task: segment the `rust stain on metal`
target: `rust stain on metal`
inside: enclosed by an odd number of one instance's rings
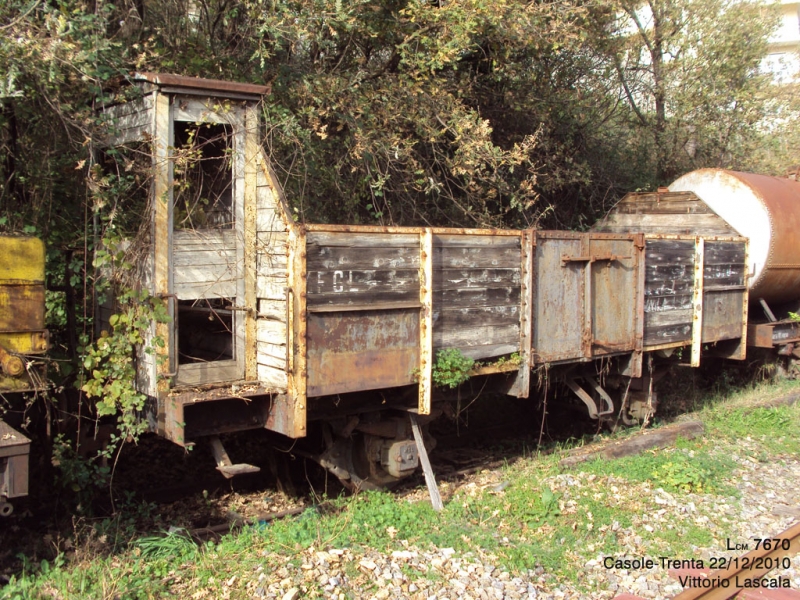
[[[430,228],[419,227],[379,226],[357,225],[316,224],[304,224],[305,229],[309,232],[374,233],[417,234],[428,232],[432,234],[502,236],[518,237],[520,234],[518,230],[488,229],[450,228],[434,227]]]
[[[400,386],[415,383],[415,372],[419,364],[420,319],[418,309],[376,310],[310,313],[308,325],[308,395],[315,396]]]
[[[270,86],[234,82],[168,74],[150,73],[136,73],[134,79],[151,83],[161,86],[167,86],[202,91],[214,92],[214,96],[224,96],[224,92],[258,96],[267,95],[270,91]]]

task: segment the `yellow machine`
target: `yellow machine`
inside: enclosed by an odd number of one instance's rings
[[[45,253],[43,241],[28,237],[0,236],[0,394],[36,391],[44,386],[44,364],[36,359],[48,351],[48,333],[45,327]],[[28,460],[30,440],[0,420],[0,516],[8,516],[14,510],[8,499],[28,495]]]
[[[45,254],[43,242],[37,238],[0,236],[0,393],[37,390],[41,385],[36,373],[32,373],[28,367],[29,360],[45,353],[48,348],[48,336],[45,327]]]

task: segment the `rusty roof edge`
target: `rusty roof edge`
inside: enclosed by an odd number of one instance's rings
[[[131,79],[135,81],[145,81],[160,86],[168,86],[213,92],[248,94],[263,96],[269,94],[271,89],[271,85],[261,85],[209,79],[169,74],[158,73],[136,72]]]

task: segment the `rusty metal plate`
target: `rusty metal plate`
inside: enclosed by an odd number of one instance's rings
[[[45,325],[45,290],[43,285],[6,285],[0,284],[0,332],[21,332],[43,330]]]
[[[581,358],[583,354],[582,347],[584,315],[584,264],[579,262],[562,263],[562,255],[580,256],[582,248],[582,242],[579,234],[572,234],[563,238],[540,237],[537,232],[534,273],[534,320],[532,344],[536,362],[551,362]]]
[[[592,352],[593,356],[632,351],[636,345],[638,260],[637,250],[632,239],[594,239],[593,234],[590,244],[590,255],[594,257],[616,257],[610,260],[596,260],[592,266]]]
[[[317,396],[406,385],[416,383],[415,372],[419,364],[419,309],[390,309],[340,312],[308,313],[307,347],[308,396]]]

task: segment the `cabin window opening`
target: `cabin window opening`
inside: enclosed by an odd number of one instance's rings
[[[233,300],[226,298],[215,298],[211,299],[183,300],[178,301],[178,365],[228,360],[234,360],[234,321]]]
[[[175,122],[174,155],[173,222],[175,230],[185,230],[232,229],[234,224],[233,197],[233,140],[232,129],[229,125],[221,124]]]

